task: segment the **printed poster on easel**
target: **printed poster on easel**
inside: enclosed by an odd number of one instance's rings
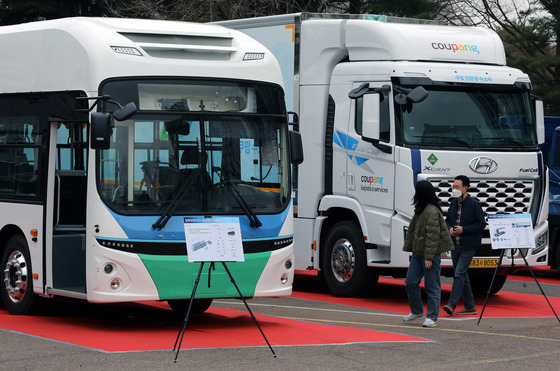
[[[535,243],[531,217],[529,213],[521,214],[488,214],[488,221],[490,233],[491,244],[493,250],[502,249],[535,249]]]
[[[235,217],[213,217],[209,218],[201,216],[202,217],[184,217],[184,226],[188,258],[189,262],[240,262],[244,261],[244,256],[240,228],[239,219]]]

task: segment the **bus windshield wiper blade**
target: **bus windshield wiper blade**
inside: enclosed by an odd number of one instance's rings
[[[182,180],[177,186],[174,191],[175,195],[171,200],[168,205],[164,210],[162,214],[158,220],[151,227],[155,229],[163,229],[173,214],[179,203],[179,202],[184,196],[186,192],[192,185],[194,181],[199,175],[196,173],[191,173]]]
[[[240,206],[247,217],[248,217],[251,227],[257,227],[257,228],[262,226],[262,224],[255,213],[250,207],[245,200],[238,191],[234,184],[228,181],[230,191],[232,195],[236,201]]]

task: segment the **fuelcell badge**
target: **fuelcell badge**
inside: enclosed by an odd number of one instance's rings
[[[474,172],[480,174],[489,174],[495,172],[498,168],[497,162],[488,157],[480,156],[472,159],[469,163],[469,168]]]

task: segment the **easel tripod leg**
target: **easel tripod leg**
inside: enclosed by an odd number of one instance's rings
[[[503,258],[505,250],[503,248],[500,253],[499,261],[497,265],[490,284],[485,300],[477,325],[479,325],[483,315],[489,296],[492,291],[495,280],[496,277],[499,269],[502,263]]]
[[[547,302],[555,316],[558,321],[560,322],[560,320],[553,307],[550,302],[541,286],[538,281],[535,275],[529,265],[527,260],[526,259],[525,255],[521,252],[521,256],[522,256],[525,263],[530,272],[538,286],[542,294],[545,298]]]
[[[177,361],[180,349],[188,321],[188,320],[194,300],[195,295],[200,279],[202,271],[204,265],[203,261],[200,266],[198,274],[195,280],[195,282],[189,303],[188,310],[187,310],[182,329],[178,333],[175,343],[173,347],[173,351],[177,350],[176,351],[174,362],[175,364]]]
[[[274,356],[275,359],[277,356],[270,344],[259,324],[251,310],[248,305],[245,299],[237,285],[225,262],[222,262],[223,265],[231,281],[235,287],[240,297],[243,301],[247,309],[262,335],[268,346]]]

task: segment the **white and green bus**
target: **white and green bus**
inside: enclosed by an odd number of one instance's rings
[[[183,219],[194,216],[238,218],[245,260],[227,264],[244,297],[291,295],[293,275],[293,236],[290,161],[301,161],[297,133],[289,132],[281,73],[277,62],[265,47],[243,34],[219,26],[163,21],[99,18],[70,18],[0,27],[0,263],[5,275],[0,291],[3,304],[11,314],[27,314],[36,309],[39,297],[71,297],[98,303],[159,300],[168,301],[173,310],[184,311],[188,304],[200,264],[188,261]],[[205,311],[214,298],[239,296],[221,264],[211,274],[211,285],[199,284],[192,311]]]

